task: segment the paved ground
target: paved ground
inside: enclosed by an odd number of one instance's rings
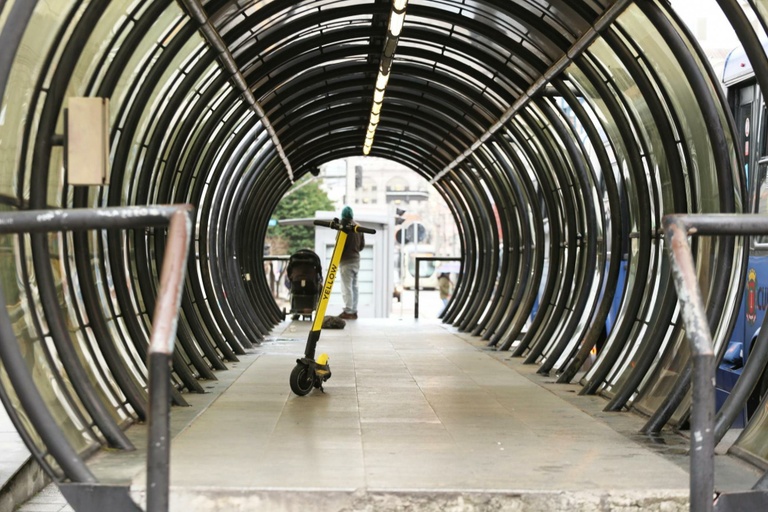
[[[300,398],[290,392],[287,377],[304,348],[309,322],[282,323],[268,340],[208,386],[210,394],[189,396],[192,407],[173,410],[174,438],[172,450],[172,510],[270,510],[396,510],[688,510],[687,439],[670,433],[652,442],[637,434],[644,420],[632,413],[602,413],[605,398],[577,396],[578,386],[553,384],[553,379],[536,374],[536,367],[485,348],[482,342],[441,324],[427,310],[417,322],[407,314],[385,319],[350,320],[344,330],[323,330],[317,353],[328,352],[333,375],[324,389]],[[130,455],[102,454],[90,461],[95,472],[107,481],[134,476],[134,493],[139,497],[144,484],[141,450]],[[757,471],[730,457],[719,456],[716,471],[718,489],[747,489],[759,476]],[[19,509],[24,512],[71,511],[55,488],[49,488]],[[145,446],[143,426],[133,426],[128,433],[137,446]]]
[[[409,506],[434,510],[463,504],[459,510],[485,510],[493,504],[511,510],[593,510],[601,503],[635,503],[625,510],[687,510],[688,475],[685,467],[660,455],[655,447],[641,443],[572,403],[580,399],[598,412],[605,400],[596,396],[572,399],[576,386],[548,387],[551,381],[535,374],[535,368],[510,360],[434,321],[363,319],[349,322],[343,331],[323,331],[318,351],[329,352],[333,375],[324,392],[314,391],[304,398],[290,393],[287,378],[303,348],[309,323],[297,321],[257,350],[257,358],[219,399],[174,440],[172,460],[172,510],[295,510],[320,501],[326,510],[389,510]],[[618,413],[620,428],[633,434],[642,424],[642,418]],[[143,485],[143,476],[136,479],[137,489]]]
[[[0,453],[2,453],[2,457],[0,457],[0,486],[1,488],[26,460],[30,456],[29,452],[24,445],[21,440],[9,418],[4,407],[0,404]]]

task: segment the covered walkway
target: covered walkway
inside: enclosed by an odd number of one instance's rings
[[[768,330],[755,334],[765,316],[768,272],[753,265],[753,255],[768,255],[766,240],[740,232],[691,237],[702,314],[695,333],[685,324],[666,252],[692,233],[664,234],[663,221],[676,214],[728,215],[730,228],[745,224],[744,215],[767,212],[768,121],[761,92],[768,90],[768,58],[763,47],[768,19],[764,1],[717,0],[723,27],[732,26],[742,47],[732,53],[729,78],[714,71],[695,38],[667,0],[64,0],[0,0],[0,392],[0,402],[43,473],[61,489],[77,489],[81,497],[113,478],[105,453],[133,462],[167,454],[159,441],[147,455],[137,435],[172,401],[174,422],[196,419],[177,439],[173,455],[175,482],[208,486],[208,501],[222,488],[364,489],[353,497],[369,504],[373,490],[462,489],[461,500],[494,496],[589,500],[637,492],[683,498],[686,464],[671,465],[637,438],[639,430],[658,436],[685,430],[716,401],[697,396],[716,360],[729,360],[716,428],[693,429],[692,440],[703,439],[698,511],[711,504],[710,452],[739,417],[747,425],[731,449],[764,473],[745,480],[768,500]],[[335,374],[327,393],[299,399],[288,394],[288,369],[302,353],[302,330],[290,331],[267,278],[265,252],[278,206],[338,159],[365,156],[396,162],[427,181],[457,227],[461,275],[441,323],[367,319],[325,337]],[[394,187],[376,205],[391,223],[377,233],[377,243],[393,230],[403,191]],[[344,201],[362,207],[374,187],[349,174]],[[607,418],[644,418],[618,437],[602,424]],[[690,341],[707,329],[706,362]],[[235,383],[206,410],[201,404],[228,381]],[[392,278],[388,255],[370,263]],[[392,287],[373,285],[388,298]]]
[[[688,510],[688,440],[668,431],[652,438],[637,434],[645,420],[633,412],[604,413],[605,398],[578,395],[579,386],[557,384],[510,354],[488,350],[479,340],[431,319],[362,319],[349,322],[344,330],[324,331],[319,348],[329,353],[333,375],[322,394],[317,389],[304,398],[291,394],[287,378],[306,340],[309,322],[284,322],[275,329],[275,334],[207,387],[208,394],[190,396],[190,407],[173,409],[174,435],[171,468],[171,509],[176,511],[317,510],[402,510],[411,505],[418,510],[482,510],[575,511],[614,510],[661,511]],[[101,481],[119,483],[131,481],[134,498],[140,503],[145,481],[142,453],[111,452],[97,455],[90,465]],[[717,456],[716,483],[718,491],[747,490],[760,475],[756,468],[725,454]],[[135,425],[127,433],[138,447],[146,446],[145,426]],[[24,512],[42,512],[46,508],[26,505]]]

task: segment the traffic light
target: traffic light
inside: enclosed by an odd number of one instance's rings
[[[406,211],[402,209],[398,208],[396,210],[395,224],[397,225],[401,225],[405,222],[405,218],[401,216],[403,216]]]

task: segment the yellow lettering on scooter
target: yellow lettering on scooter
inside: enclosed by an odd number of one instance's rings
[[[337,264],[332,264],[329,270],[328,278],[327,283],[323,291],[323,299],[326,300],[330,298],[333,283],[335,279],[337,268]]]

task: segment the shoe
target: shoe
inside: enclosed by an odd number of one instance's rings
[[[345,319],[357,319],[358,317],[357,313],[351,313],[343,312],[337,316],[340,318]]]

